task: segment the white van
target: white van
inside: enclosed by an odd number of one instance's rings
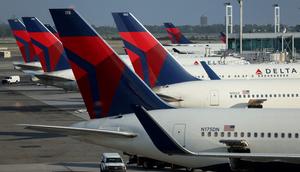
[[[2,80],[2,84],[8,84],[19,83],[20,81],[20,76],[16,75],[12,76],[8,76],[6,77]]]
[[[118,153],[103,153],[101,157],[100,167],[100,171],[103,172],[126,172],[126,166],[121,157]]]

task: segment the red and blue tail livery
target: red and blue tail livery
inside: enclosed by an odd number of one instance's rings
[[[175,27],[172,23],[164,23],[165,28],[168,34],[168,36],[173,44],[191,44],[192,42],[185,37],[182,33],[179,28]]]
[[[38,57],[35,52],[32,44],[30,38],[29,34],[28,34],[24,25],[19,19],[9,19],[8,21],[13,34],[16,40],[18,46],[22,55],[24,62],[26,63],[38,61]]]
[[[59,39],[60,39],[57,31],[49,24],[44,24],[45,27],[53,34]]]
[[[134,112],[133,107],[136,105],[140,105],[150,110],[155,109],[160,109],[171,108],[158,97],[152,91],[144,82],[140,80],[138,76],[128,68],[111,48],[83,18],[73,9],[49,9],[66,52],[83,98],[91,119],[130,113]]]
[[[31,40],[34,46],[35,51],[38,55],[44,72],[50,72],[63,70],[70,69],[70,68],[66,54],[63,48],[62,44],[58,38],[53,34],[35,17],[23,17],[22,19],[31,38]]]
[[[161,86],[171,84],[196,80],[198,80],[190,75],[173,57],[153,36],[131,13],[125,12],[119,13],[112,13],[114,19],[118,30],[121,37],[124,43],[127,52],[129,56],[135,71],[142,79],[146,84],[152,88],[157,86]]]

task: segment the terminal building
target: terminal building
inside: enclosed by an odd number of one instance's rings
[[[268,52],[272,53],[281,52],[286,52],[292,57],[299,57],[300,51],[300,32],[296,32],[292,33],[243,33],[243,51],[246,52]],[[239,34],[229,34],[228,41],[228,49],[230,49],[236,52],[240,51],[239,50],[240,46]]]

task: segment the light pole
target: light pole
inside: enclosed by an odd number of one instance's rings
[[[242,54],[243,50],[243,0],[237,0],[240,5],[240,54]]]
[[[225,12],[226,12],[225,17],[226,34],[226,50],[228,50],[229,40],[228,42],[229,34],[229,33],[232,34],[232,29],[233,31],[232,26],[232,6],[231,4],[227,2],[228,3],[224,3],[226,9]]]

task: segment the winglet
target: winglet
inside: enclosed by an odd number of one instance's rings
[[[162,152],[167,154],[170,155],[176,154],[178,155],[182,155],[187,154],[187,150],[186,150],[162,128],[151,116],[146,110],[144,107],[140,106],[136,105],[138,106],[134,106],[134,112],[140,122],[150,138],[155,146]]]
[[[9,19],[8,21],[13,34],[16,40],[18,46],[22,55],[23,59],[25,63],[38,61],[38,57],[35,52],[29,35],[27,31],[26,30],[25,26],[19,19],[15,18],[16,19]]]
[[[135,71],[144,81],[148,86],[153,87],[184,82],[198,80],[198,79],[189,74],[174,58],[161,44],[130,12],[118,12],[116,13],[112,13],[114,19],[120,35],[124,43],[127,52],[134,67]]]
[[[49,9],[61,39],[69,60],[78,85],[86,105],[90,118],[99,118],[109,116],[132,113],[133,112],[132,105],[142,105],[147,109],[159,109],[172,108],[162,101],[144,82],[140,80],[138,76],[127,66],[123,62],[114,51],[98,33],[82,18],[78,12],[73,9]]]
[[[211,80],[221,80],[221,78],[209,67],[205,61],[200,61],[201,64],[207,74]]]
[[[168,36],[173,44],[191,44],[192,42],[185,37],[182,33],[179,28],[175,27],[172,23],[164,23],[164,25],[168,34]]]
[[[50,72],[63,70],[70,69],[70,67],[64,50],[62,44],[58,38],[53,34],[35,17],[22,17],[23,20],[27,30],[31,38],[31,40],[34,46],[35,51],[38,55],[43,68],[44,72]]]

